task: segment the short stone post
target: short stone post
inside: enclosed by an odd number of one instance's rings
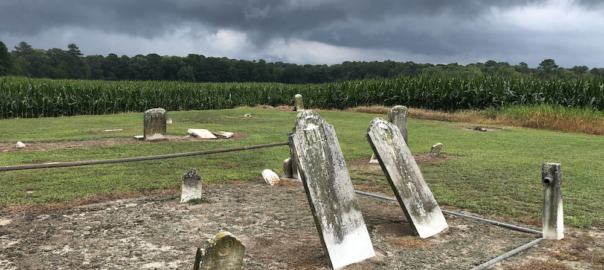
[[[293,178],[292,162],[291,158],[288,158],[283,161],[283,164],[281,178],[289,178],[289,179]]]
[[[161,108],[156,108],[154,109],[150,109],[144,112],[144,139],[148,141],[157,140],[162,140],[166,138],[166,114],[167,114],[165,110]]]
[[[295,155],[292,137],[290,136],[289,135],[288,139],[290,151],[290,158],[291,166],[292,178],[300,180],[298,165],[296,160]]]
[[[218,269],[223,270],[240,270],[243,266],[243,260],[245,253],[245,247],[238,238],[228,232],[221,232],[205,243],[203,248],[198,248],[197,251],[194,266],[194,270],[214,270]]]
[[[542,181],[544,198],[543,215],[543,239],[556,240],[560,240],[564,238],[564,223],[563,208],[561,188],[562,184],[562,180],[561,163],[546,163],[542,165]]]
[[[300,94],[296,94],[295,97],[295,110],[299,112],[303,112],[305,110],[304,107],[302,97]]]
[[[350,264],[362,261],[375,256],[373,246],[359,206],[340,146],[333,127],[312,110],[307,110],[302,113],[298,114],[295,127],[289,137],[301,178],[322,245],[333,268],[338,269]]]
[[[202,178],[198,171],[194,168],[191,168],[189,171],[182,175],[181,180],[182,178],[182,184],[181,201],[179,202],[183,203],[193,199],[200,199],[202,196]]]
[[[443,145],[441,144],[443,143],[438,143],[434,145],[431,148],[430,153],[429,151],[429,156],[436,156],[440,155],[440,152]]]
[[[402,135],[406,144],[408,145],[407,126],[407,117],[408,111],[407,107],[399,105],[395,106],[390,110],[388,114],[389,118],[389,122],[394,124],[398,128]]]

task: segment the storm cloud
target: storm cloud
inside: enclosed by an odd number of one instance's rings
[[[442,63],[457,62],[461,64],[488,60],[505,61],[515,64],[522,61],[534,67],[544,58],[553,58],[562,66],[584,65],[604,67],[604,58],[600,48],[604,38],[604,5],[602,1],[590,0],[575,1],[567,0],[538,1],[534,0],[485,1],[467,0],[386,0],[382,1],[332,0],[131,0],[78,1],[74,0],[36,0],[14,1],[0,1],[0,39],[10,48],[23,40],[38,48],[66,47],[67,43],[76,43],[85,54],[106,54],[111,53],[131,55],[153,53],[182,56],[192,53],[249,60],[261,58],[272,61],[320,64],[332,64],[344,61],[381,61],[385,60]]]

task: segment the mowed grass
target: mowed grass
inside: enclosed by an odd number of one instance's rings
[[[519,220],[540,220],[542,207],[541,164],[548,162],[562,163],[565,223],[572,226],[604,228],[604,137],[600,136],[501,126],[501,132],[481,132],[462,130],[454,127],[470,124],[410,119],[408,123],[410,150],[415,153],[427,153],[432,145],[438,142],[444,143],[442,153],[458,157],[438,165],[421,167],[423,174],[439,204],[464,208],[475,212],[501,216]],[[127,163],[5,172],[0,172],[0,208],[8,207],[72,201],[80,198],[125,193],[141,193],[178,187],[181,175],[193,167],[199,170],[206,183],[219,183],[229,181],[256,181],[261,179],[261,171],[268,168],[280,174],[283,159],[289,156],[288,146],[275,147],[211,155]],[[178,153],[283,142],[294,125],[297,113],[247,108],[229,110],[169,112],[174,124],[168,126],[168,135],[186,135],[187,128],[203,128],[247,134],[247,138],[241,140],[168,143],[149,143],[92,148],[0,153],[0,166],[6,166],[36,163],[107,159]],[[112,115],[0,120],[0,143],[14,143],[18,140],[25,142],[86,140],[110,137],[131,137],[142,133],[142,113]],[[321,111],[320,115],[335,128],[345,158],[349,166],[355,160],[372,156],[365,135],[370,121],[377,116],[387,119],[386,115],[336,111]],[[378,171],[355,171],[351,173],[354,184],[371,185],[392,196],[382,172]],[[97,134],[90,131],[122,128],[131,132]],[[246,112],[258,118],[242,118]]]

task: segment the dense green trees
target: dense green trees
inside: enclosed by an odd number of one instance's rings
[[[20,42],[11,53],[0,40],[0,75],[16,75],[41,78],[64,78],[75,79],[157,81],[168,80],[176,80],[192,82],[277,82],[293,84],[318,83],[378,78],[390,78],[402,76],[414,77],[420,75],[433,76],[439,78],[493,76],[512,78],[529,77],[547,79],[554,77],[569,79],[604,77],[604,69],[596,68],[589,70],[587,66],[577,66],[567,69],[558,66],[553,59],[546,59],[536,68],[529,68],[525,62],[513,66],[506,62],[487,61],[462,65],[456,63],[444,64],[422,64],[411,62],[379,61],[365,62],[347,61],[340,64],[329,65],[299,65],[280,62],[268,63],[262,59],[252,61],[213,57],[206,57],[202,55],[190,54],[186,57],[170,56],[162,56],[155,54],[128,56],[119,56],[112,53],[106,56],[98,55],[84,56],[76,44],[69,44],[67,50],[53,48],[48,50],[36,49],[25,42]]]

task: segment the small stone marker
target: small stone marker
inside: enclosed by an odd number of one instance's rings
[[[280,179],[278,175],[276,173],[269,169],[265,169],[262,173],[262,175],[266,183],[272,186],[278,182],[280,181]]]
[[[243,266],[243,260],[245,253],[245,247],[238,238],[228,232],[221,232],[205,243],[203,248],[198,248],[197,251],[194,266],[194,270],[240,270]]]
[[[144,139],[144,135],[135,135],[134,138],[138,140],[143,140]]]
[[[295,97],[295,110],[298,112],[303,112],[305,110],[304,108],[302,96],[300,94],[296,94]]]
[[[373,163],[371,164],[377,163],[375,164],[379,163],[379,162],[376,157],[375,154],[376,153],[373,153],[370,159],[369,163]]]
[[[283,164],[281,177],[284,178],[293,178],[293,175],[291,158],[288,158],[283,161]]]
[[[202,196],[202,183],[203,179],[199,173],[195,168],[191,168],[188,172],[182,175],[182,184],[181,203],[183,203],[193,199],[200,199]]]
[[[311,109],[298,114],[295,127],[289,135],[289,140],[293,149],[300,176],[304,186],[321,242],[333,268],[337,269],[375,256],[373,248],[352,184],[334,128]]]
[[[206,129],[188,129],[188,133],[196,137],[206,139],[217,139],[217,137],[208,130]]]
[[[153,109],[150,109],[144,112],[144,139],[148,141],[157,140],[162,140],[166,138],[166,111],[161,108],[157,108]]]
[[[407,126],[407,117],[408,111],[407,107],[399,105],[396,105],[390,110],[388,114],[389,118],[389,122],[394,124],[395,126],[399,128],[400,132],[402,135],[406,144],[408,145]]]
[[[431,149],[429,153],[430,156],[436,156],[440,155],[440,152],[442,147],[442,143],[437,143],[431,147]]]
[[[245,114],[244,117],[247,118],[251,118],[251,114]]]
[[[546,163],[542,165],[542,181],[544,198],[543,217],[543,239],[556,240],[560,240],[564,238],[564,223],[563,208],[561,188],[562,184],[562,180],[561,163]]]
[[[168,113],[166,113],[166,124],[171,124],[173,123],[171,118],[170,117]]]
[[[218,137],[225,138],[227,139],[232,137],[235,134],[231,132],[219,131],[214,131],[216,132],[212,132],[212,134]]]
[[[20,141],[18,141],[15,146],[17,148],[22,149],[20,148],[25,148],[26,146],[25,144]]]
[[[395,127],[395,125],[380,118],[376,118],[371,122],[367,132],[367,138],[373,150],[376,155],[390,185],[393,190],[402,209],[413,230],[422,238],[430,237],[448,228],[446,221],[438,205],[425,181],[417,164],[403,139],[399,129]]]

